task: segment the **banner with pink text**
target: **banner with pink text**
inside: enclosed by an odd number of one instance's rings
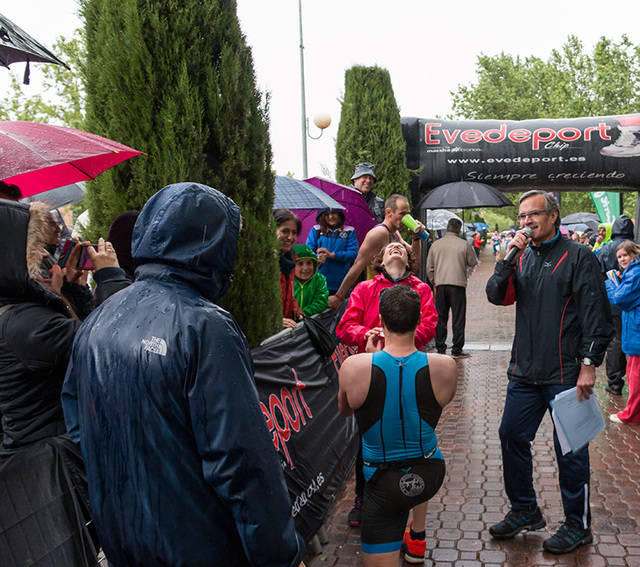
[[[338,371],[343,360],[355,351],[338,342],[331,356],[323,356],[316,350],[304,325],[292,330],[281,333],[274,340],[252,350],[256,383],[262,412],[275,449],[279,455],[288,488],[297,529],[306,541],[310,540],[321,525],[339,489],[351,470],[357,453],[359,440],[354,417],[346,418],[339,414],[337,405]],[[336,317],[326,312],[315,317],[330,331],[334,330]]]
[[[618,116],[563,119],[540,119],[520,121],[498,120],[457,121],[408,117],[402,119],[403,134],[407,145],[407,166],[419,172],[412,184],[412,196],[415,202],[428,191],[439,185],[460,180],[486,183],[505,191],[520,191],[533,187],[545,188],[551,191],[640,190],[640,113]]]

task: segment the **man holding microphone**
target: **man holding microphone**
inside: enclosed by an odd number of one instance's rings
[[[505,260],[496,264],[495,271],[485,287],[489,302],[498,305],[516,304],[516,327],[508,373],[509,381],[500,429],[505,489],[512,508],[503,521],[491,526],[490,533],[495,539],[509,539],[522,531],[542,529],[547,524],[537,504],[533,486],[531,444],[551,400],[560,392],[577,386],[578,401],[590,398],[595,382],[595,367],[601,363],[613,331],[605,290],[596,257],[588,248],[564,237],[559,233],[560,215],[558,203],[552,195],[540,190],[525,192],[520,199],[518,219],[521,227],[509,244]],[[588,446],[563,456],[554,430],[554,441],[565,520],[553,536],[544,541],[544,550],[556,554],[567,553],[592,541],[589,500],[590,478]]]

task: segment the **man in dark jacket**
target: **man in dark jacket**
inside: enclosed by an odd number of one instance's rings
[[[490,527],[491,536],[498,539],[510,538],[526,529],[541,529],[546,523],[537,504],[533,486],[531,444],[551,400],[559,393],[575,386],[579,401],[592,395],[595,379],[595,367],[601,363],[613,332],[609,307],[597,260],[588,248],[562,236],[559,231],[560,216],[557,200],[545,191],[534,190],[521,195],[518,219],[523,229],[514,236],[507,249],[518,248],[514,263],[498,262],[486,288],[488,300],[495,305],[509,305],[516,301],[516,328],[508,374],[509,381],[500,431],[505,488],[512,508],[503,521]],[[569,552],[592,541],[589,501],[589,463],[588,446],[563,456],[555,430],[554,440],[565,519],[556,533],[542,544],[545,550],[556,554]]]
[[[622,350],[621,340],[622,332],[621,310],[611,303],[611,310],[615,334],[607,349],[605,361],[608,384],[605,388],[610,394],[621,395],[624,384],[624,378],[626,371],[626,357]],[[634,226],[632,220],[624,214],[615,219],[612,226],[611,240],[600,247],[597,257],[602,269],[603,277],[606,277],[606,272],[613,269],[620,270],[616,256],[616,247],[625,240],[634,240]]]
[[[363,162],[356,165],[353,175],[351,179],[353,187],[361,193],[374,216],[379,223],[383,223],[385,216],[385,203],[383,199],[377,196],[373,189],[374,184],[377,180],[373,168],[373,164],[367,162]]]
[[[135,224],[131,253],[137,266],[135,282],[96,309],[78,332],[64,385],[63,404],[69,434],[81,444],[89,481],[91,505],[100,541],[111,566],[120,566],[299,565],[305,546],[296,532],[283,473],[259,407],[250,354],[245,337],[232,316],[214,303],[229,285],[241,222],[239,206],[216,190],[193,182],[166,186],[147,202]]]

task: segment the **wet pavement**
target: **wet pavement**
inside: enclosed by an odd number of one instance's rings
[[[564,518],[557,476],[550,416],[545,417],[533,444],[534,464],[534,482],[539,504],[547,521],[546,529],[519,535],[508,541],[493,541],[488,533],[489,526],[502,519],[508,510],[508,503],[503,489],[501,456],[498,432],[507,386],[506,370],[514,327],[515,307],[497,307],[488,303],[484,291],[486,282],[493,271],[494,261],[489,249],[484,249],[479,267],[470,278],[467,296],[466,350],[472,357],[456,361],[460,371],[458,388],[455,398],[445,409],[436,431],[447,465],[447,474],[442,488],[430,502],[426,519],[427,549],[425,566],[531,566],[562,565],[583,567],[617,565],[640,567],[640,428],[610,423],[607,416],[624,408],[627,392],[626,386],[622,397],[611,396],[603,390],[606,380],[603,367],[598,369],[596,391],[606,422],[606,428],[590,445],[591,469],[591,500],[593,543],[566,555],[556,556],[542,551],[542,541],[555,532]],[[327,541],[318,555],[307,554],[306,562],[309,567],[362,565],[360,550],[359,530],[347,527],[346,518],[353,502],[354,478],[352,473],[337,497],[324,525]]]

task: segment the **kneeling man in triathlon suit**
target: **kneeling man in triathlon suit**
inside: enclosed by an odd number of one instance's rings
[[[424,560],[426,502],[436,494],[445,478],[445,464],[437,444],[435,429],[443,407],[454,397],[457,381],[456,363],[450,356],[424,353],[415,349],[414,334],[421,317],[419,295],[409,287],[397,285],[381,292],[379,308],[385,343],[373,334],[368,339],[366,352],[349,357],[340,368],[338,402],[340,413],[346,417],[354,413],[362,436],[365,484],[361,528],[361,544],[365,566],[397,566],[398,552],[403,546],[405,561],[421,564]],[[413,509],[413,523],[405,533],[408,514]]]

